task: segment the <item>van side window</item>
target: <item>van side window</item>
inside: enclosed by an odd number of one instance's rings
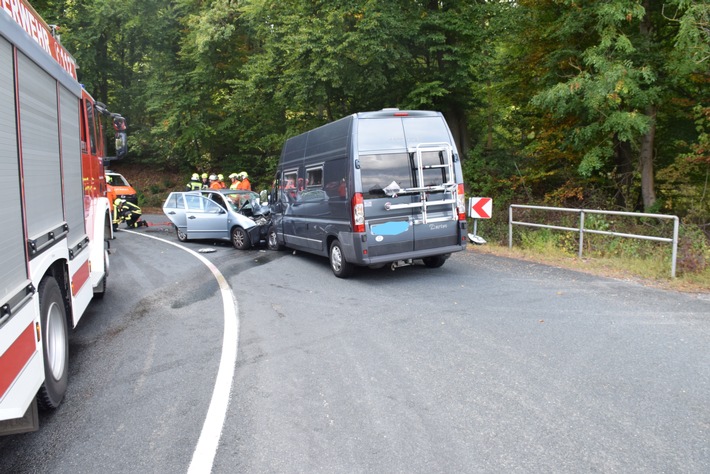
[[[298,194],[300,190],[298,187],[298,170],[290,170],[284,172],[282,181],[284,194],[283,200],[292,202],[297,200]]]
[[[395,153],[391,154],[385,154],[363,155],[359,157],[361,169],[361,179],[363,194],[363,198],[380,198],[385,196],[383,189],[389,186],[393,181],[402,189],[413,187],[412,176],[412,161],[407,153]]]
[[[289,171],[285,171],[283,175],[283,179],[284,189],[295,189],[297,186],[297,174],[298,176],[297,170],[293,170]]]
[[[310,168],[306,169],[306,188],[315,187],[321,187],[323,183],[323,167],[319,166],[315,168]]]
[[[324,164],[323,175],[324,190],[326,194],[331,201],[336,200],[340,200],[344,201],[347,194],[347,183],[346,183],[348,171],[348,159],[346,156],[329,161]],[[338,214],[337,217],[347,217],[347,214]],[[341,212],[345,213],[347,212],[344,208]]]

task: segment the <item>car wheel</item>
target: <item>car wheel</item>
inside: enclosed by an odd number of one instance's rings
[[[342,249],[340,242],[338,240],[334,240],[331,245],[329,255],[331,268],[335,276],[339,278],[347,278],[353,274],[354,270],[354,265],[346,261]]]
[[[66,314],[63,297],[57,281],[51,277],[46,277],[41,282],[38,289],[40,310],[43,357],[45,372],[45,379],[37,395],[38,406],[43,409],[53,409],[58,407],[66,392],[68,381],[68,365],[69,359],[68,334]]]
[[[278,238],[277,232],[275,226],[271,226],[268,231],[267,240],[267,245],[269,250],[279,251],[284,249],[284,246],[279,243]]]
[[[235,227],[231,233],[231,240],[234,247],[239,250],[245,250],[250,249],[251,245],[249,237],[247,233],[243,228],[239,227]]]
[[[187,241],[187,234],[183,232],[177,227],[176,226],[176,231],[177,237],[180,242],[184,242]]]
[[[425,265],[429,268],[438,268],[442,266],[445,262],[447,258],[445,256],[439,255],[440,256],[435,256],[423,258],[423,261]]]

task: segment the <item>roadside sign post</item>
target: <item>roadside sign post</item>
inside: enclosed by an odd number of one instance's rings
[[[478,219],[490,219],[492,215],[492,198],[482,197],[471,197],[469,200],[469,215],[474,221],[473,233],[468,234],[469,239],[473,244],[482,245],[486,243],[485,239],[477,235],[477,227]]]

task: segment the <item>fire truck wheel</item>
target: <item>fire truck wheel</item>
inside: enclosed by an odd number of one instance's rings
[[[241,227],[236,227],[232,229],[231,235],[231,239],[234,247],[239,250],[248,250],[251,246],[251,244],[248,233]]]
[[[38,290],[39,294],[43,356],[45,371],[45,380],[37,395],[38,405],[44,409],[53,409],[59,406],[65,394],[68,380],[68,334],[66,312],[61,291],[55,279],[51,277],[45,277],[40,284]]]
[[[354,265],[345,260],[340,242],[338,240],[334,240],[331,245],[329,255],[331,268],[335,276],[339,278],[348,278],[354,273]]]
[[[100,284],[99,288],[94,290],[94,297],[101,299],[103,298],[106,292],[107,286],[107,281],[109,274],[109,253],[107,247],[104,250],[104,276]]]

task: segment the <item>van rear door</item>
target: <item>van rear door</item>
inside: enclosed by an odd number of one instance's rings
[[[368,239],[368,256],[373,258],[414,251],[414,236],[411,205],[415,196],[399,191],[413,186],[408,153],[393,153],[382,151],[378,153],[361,154],[359,158],[362,191],[364,203],[366,232]]]
[[[379,114],[375,117],[359,119],[357,129],[360,176],[364,201],[369,256],[373,259],[389,255],[399,258],[411,258],[406,255],[394,255],[410,252],[434,250],[438,248],[460,245],[456,207],[457,186],[455,161],[456,155],[446,123],[440,114],[430,114],[415,116],[384,116]]]
[[[413,158],[414,179],[415,183],[414,188],[419,194],[419,204],[414,210],[414,250],[435,249],[459,244],[457,200],[457,184],[454,179],[455,174],[452,147],[446,143],[418,144],[409,155]]]

